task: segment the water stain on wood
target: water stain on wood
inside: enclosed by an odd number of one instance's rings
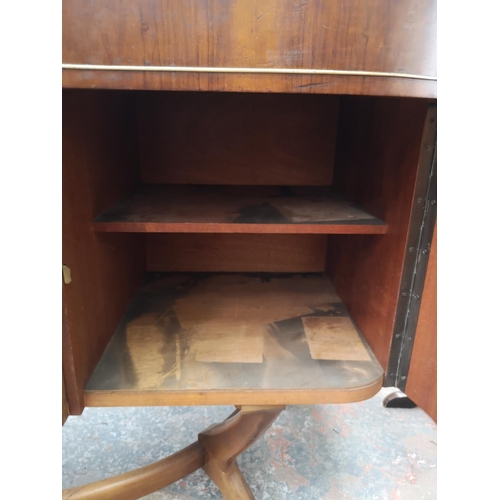
[[[183,225],[188,224],[260,224],[264,225],[275,224],[301,225],[306,224],[325,224],[383,226],[383,222],[358,206],[341,198],[329,188],[321,187],[233,186],[174,186],[146,185],[128,198],[121,201],[93,220],[95,231],[127,230],[125,223],[131,224],[128,230],[132,230],[132,224],[150,225],[155,224]],[[143,232],[147,230],[147,226],[141,226]]]
[[[362,340],[328,278],[322,273],[287,274],[255,273],[154,273],[147,276],[87,385],[88,391],[177,391],[190,390],[203,391],[226,390],[310,389],[341,388],[369,383],[381,376],[381,369]]]

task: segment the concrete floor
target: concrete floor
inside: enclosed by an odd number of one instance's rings
[[[370,400],[356,404],[288,407],[260,440],[240,456],[239,465],[257,499],[282,500],[367,500],[411,500],[436,498],[436,424],[420,409],[385,409],[381,403],[391,389],[386,388]],[[154,407],[150,408],[87,408],[81,417],[69,417],[63,428],[63,489],[98,480],[145,465],[171,454],[196,440],[197,433],[215,422],[222,421],[233,411],[233,407]],[[199,470],[185,479],[145,498],[150,500],[221,499],[222,495],[203,472]]]

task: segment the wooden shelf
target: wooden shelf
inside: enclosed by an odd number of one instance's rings
[[[90,406],[199,405],[208,404],[321,404],[359,401],[373,396],[381,388],[383,371],[351,319],[326,275],[322,273],[300,274],[156,273],[147,275],[93,373],[85,389],[85,405]]]
[[[95,231],[116,232],[166,232],[189,233],[282,233],[323,234],[384,234],[387,230],[385,223],[350,202],[341,199],[328,188],[318,187],[292,187],[219,186],[147,185],[129,198],[119,203],[95,219],[92,226]]]

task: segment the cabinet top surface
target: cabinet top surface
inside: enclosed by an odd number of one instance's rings
[[[148,89],[157,90],[197,90],[392,95],[436,98],[436,82],[425,78],[436,78],[436,0],[406,0],[388,3],[384,0],[365,0],[356,3],[346,0],[295,2],[243,2],[239,0],[216,0],[210,3],[189,3],[178,1],[97,0],[93,2],[66,0],[63,4],[63,63],[95,66],[87,69],[64,69],[63,85],[67,87]],[[313,74],[318,71],[348,72],[344,75]],[[118,70],[135,66],[140,68],[132,71]],[[99,70],[98,66],[111,66],[106,70]],[[407,79],[401,75],[414,75]]]

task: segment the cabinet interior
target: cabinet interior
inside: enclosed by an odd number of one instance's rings
[[[85,405],[174,404],[241,404],[333,402],[337,389],[380,384],[388,361],[428,101],[421,99],[290,94],[73,90],[63,90],[63,263],[71,269],[72,282],[63,286],[63,365],[71,413],[78,413]]]

